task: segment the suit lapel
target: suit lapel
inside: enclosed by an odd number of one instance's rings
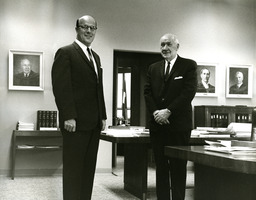
[[[172,76],[176,69],[179,64],[179,59],[180,61],[179,57],[180,56],[178,56],[173,66],[172,67],[171,71],[168,76],[167,79],[168,81],[171,76]]]
[[[79,53],[82,57],[87,63],[91,68],[91,70],[92,68],[94,72],[95,71],[94,67],[87,57],[83,51],[79,46],[78,44],[74,42],[73,44],[75,48]]]
[[[160,70],[161,76],[161,77],[164,81],[165,77],[165,60],[162,61],[164,62],[161,62]]]
[[[92,50],[93,56],[95,60],[96,64],[96,68],[97,68],[98,75],[100,75],[100,69],[101,65],[100,67],[100,62],[96,53]]]

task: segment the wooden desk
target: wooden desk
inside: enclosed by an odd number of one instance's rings
[[[148,157],[147,153],[150,146],[150,140],[149,135],[144,135],[140,137],[116,137],[104,134],[101,134],[100,139],[111,142],[113,146],[119,143],[124,143],[124,157],[125,161],[124,166],[124,189],[141,199],[146,199],[147,189],[147,175]],[[214,141],[219,140],[228,140],[235,139],[230,137],[226,138],[221,137],[217,138],[216,137],[212,138],[210,137],[206,138],[195,137],[190,139],[190,145],[202,145],[206,144],[204,140],[210,140]],[[115,163],[116,156],[116,152],[112,152],[112,163]],[[115,165],[112,164],[113,168]],[[115,149],[117,148],[112,148]]]
[[[34,131],[24,131],[15,130],[13,131],[12,146],[12,160],[11,175],[12,179],[14,179],[15,173],[15,165],[16,155],[17,151],[22,151],[20,150],[27,151],[33,151],[37,150],[38,151],[43,151],[41,150],[47,151],[60,150],[62,145],[62,139],[61,132],[59,131],[38,131],[40,130]],[[26,147],[21,145],[30,145]]]
[[[147,154],[149,146],[150,140],[149,136],[145,135],[138,137],[118,137],[102,134],[101,133],[100,139],[111,142],[114,144],[120,143],[124,143],[124,189],[132,194],[137,197],[144,200],[146,199],[147,189],[147,176],[148,160],[148,156]]]
[[[189,160],[194,162],[195,172],[195,200],[256,200],[256,158],[252,159],[248,157],[245,157],[242,159],[235,158],[234,156],[228,154],[205,151],[203,146],[169,146],[165,148],[165,153],[167,156]]]

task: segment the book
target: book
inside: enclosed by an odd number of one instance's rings
[[[57,130],[57,111],[49,110],[38,110],[37,113],[37,130]]]

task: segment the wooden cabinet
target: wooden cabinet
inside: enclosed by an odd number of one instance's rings
[[[60,131],[38,131],[40,130],[34,131],[23,131],[15,130],[13,131],[12,150],[12,166],[11,173],[12,179],[14,179],[15,171],[16,152],[19,151],[46,151],[61,150],[62,148],[62,136]]]
[[[241,106],[194,106],[194,128],[201,127],[227,127],[231,122],[246,123],[250,123],[252,120],[252,113],[253,107]]]

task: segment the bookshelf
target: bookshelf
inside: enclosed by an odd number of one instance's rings
[[[240,106],[208,106],[203,105],[199,106],[194,106],[194,128],[199,127],[224,127],[226,128],[231,122],[246,123],[250,123],[252,120],[252,111],[254,107]]]
[[[46,151],[61,150],[62,148],[62,136],[60,131],[44,131],[36,130],[32,131],[28,130],[29,131],[22,130],[24,131],[18,130],[14,130],[13,132],[12,145],[12,162],[11,175],[13,180],[15,175],[16,155],[17,151]]]

